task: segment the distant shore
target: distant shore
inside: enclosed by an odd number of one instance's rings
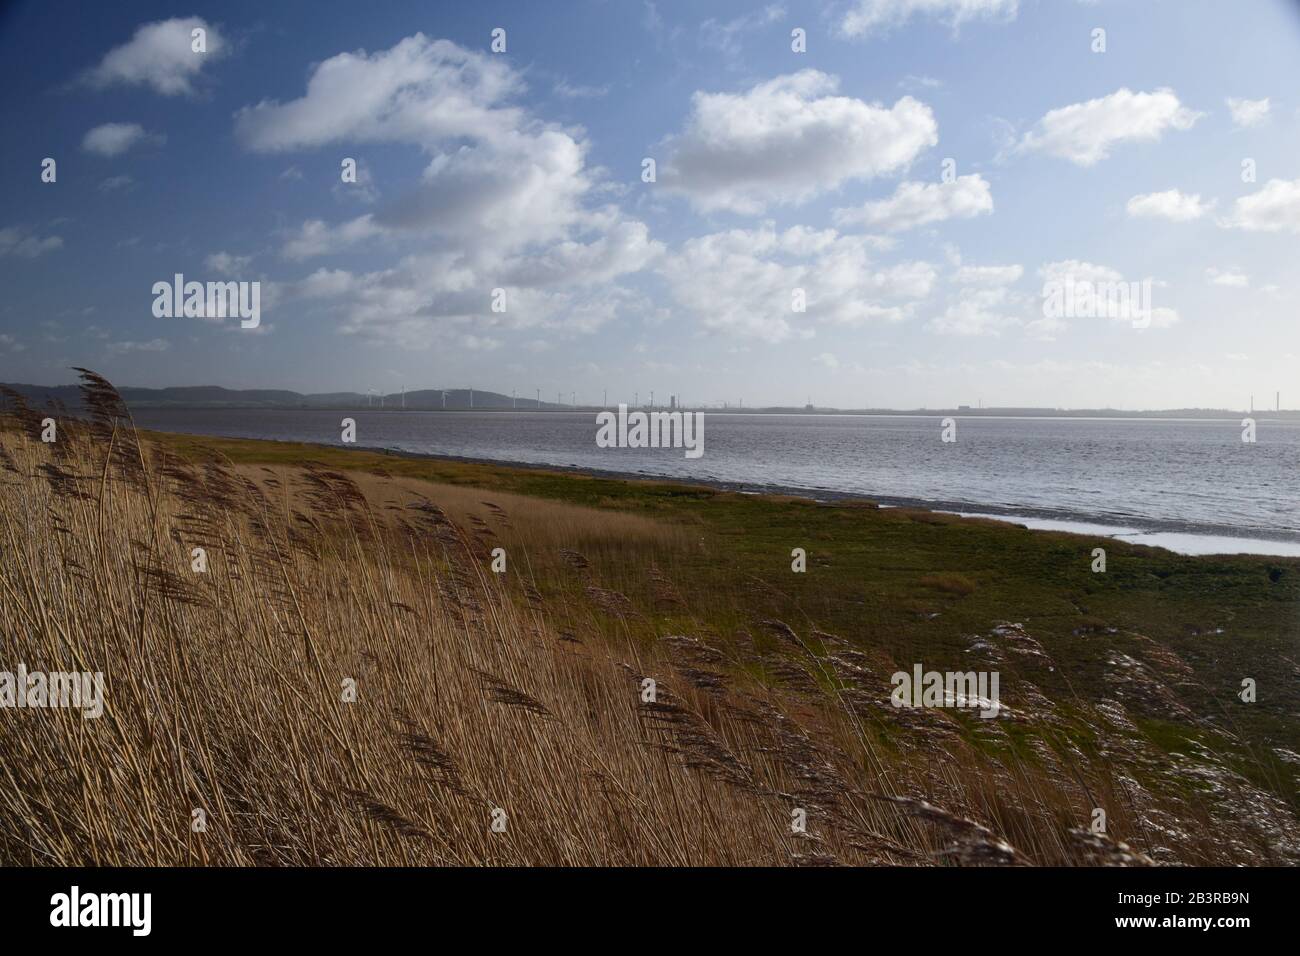
[[[1262,532],[1233,534],[1231,529],[1196,532],[1149,519],[1134,519],[1123,524],[1106,524],[1084,516],[1043,509],[1012,509],[967,502],[931,500],[784,485],[702,478],[689,480],[646,472],[624,471],[513,460],[421,452],[379,446],[357,445],[343,447],[333,444],[142,430],[147,435],[198,440],[200,444],[211,441],[245,443],[264,446],[291,446],[312,448],[331,455],[365,453],[414,461],[439,462],[620,481],[641,482],[713,489],[746,495],[797,498],[817,503],[857,503],[874,507],[915,509],[1002,522],[1038,531],[1051,531],[1119,539],[1191,556],[1235,554],[1300,558],[1300,542],[1281,533],[1273,539]]]
[[[305,410],[410,412],[465,411],[573,412],[591,413],[617,408],[620,402],[639,409],[694,411],[752,415],[943,416],[1027,418],[1230,420],[1249,415],[1261,420],[1300,420],[1300,409],[1239,409],[1201,407],[1141,410],[968,405],[928,408],[842,408],[813,404],[748,406],[724,401],[659,403],[638,400],[649,395],[617,396],[600,404],[585,402],[555,402],[476,389],[422,389],[383,394],[365,394],[353,392],[302,393],[281,389],[229,389],[217,386],[146,388],[123,386],[118,391],[132,408],[165,408],[171,410]],[[79,385],[44,386],[22,383],[0,383],[39,405],[53,400],[73,409],[80,406],[81,395]]]

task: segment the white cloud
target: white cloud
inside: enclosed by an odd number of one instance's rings
[[[98,66],[88,71],[86,78],[93,85],[100,87],[115,85],[147,85],[160,94],[169,96],[194,93],[193,83],[205,65],[226,53],[226,40],[217,29],[201,18],[185,17],[148,23],[139,27],[130,41],[109,51]],[[206,30],[206,52],[200,53],[193,50],[192,32],[195,28]]]
[[[494,340],[488,330],[534,328],[583,333],[642,307],[641,298],[613,284],[621,277],[644,268],[663,251],[643,223],[625,218],[615,205],[595,205],[601,173],[586,166],[587,145],[579,132],[543,122],[511,101],[523,88],[522,79],[505,60],[417,34],[384,51],[339,54],[317,65],[309,75],[304,96],[288,102],[265,101],[236,113],[236,137],[254,151],[277,152],[338,142],[408,143],[430,156],[417,183],[371,213],[335,224],[311,218],[290,236],[281,253],[293,261],[346,252],[379,241],[386,251],[410,250],[391,268],[359,273],[346,269],[318,271],[295,285],[296,294],[327,303],[339,315],[341,331],[423,347],[444,338],[464,348],[483,348]],[[492,289],[507,290],[507,312],[491,312]]]
[[[1249,287],[1250,283],[1249,277],[1236,268],[1222,269],[1215,267],[1209,267],[1206,271],[1206,277],[1213,284],[1226,287],[1245,288]]]
[[[1027,304],[1027,297],[1013,295],[1004,287],[967,290],[939,316],[928,323],[927,328],[937,333],[964,336],[997,336],[1005,329],[1023,324],[1019,314]]]
[[[106,157],[113,157],[126,152],[138,144],[147,143],[160,143],[165,141],[165,137],[159,134],[150,134],[138,123],[105,123],[89,130],[83,138],[82,149]]]
[[[1175,309],[1155,305],[1155,289],[1164,286],[1151,278],[1128,280],[1116,269],[1079,260],[1063,260],[1044,264],[1038,271],[1042,279],[1044,304],[1055,299],[1058,305],[1063,291],[1070,315],[1049,314],[1049,309],[1044,308],[1044,319],[1056,329],[1064,328],[1066,318],[1103,319],[1153,328],[1168,328],[1181,319]]]
[[[1113,268],[1078,260],[1062,260],[1043,264],[1039,269],[1039,276],[1047,283],[1089,283],[1095,285],[1099,283],[1123,281],[1123,274]]]
[[[961,266],[955,276],[955,281],[961,285],[981,285],[998,286],[1014,284],[1022,278],[1024,271],[1023,266],[1016,264],[1005,266]]]
[[[1122,142],[1156,142],[1169,130],[1186,130],[1192,127],[1201,114],[1182,105],[1173,90],[1164,87],[1148,94],[1123,88],[1109,95],[1049,111],[1021,141],[1020,146],[1023,150],[1041,151],[1083,166],[1091,166],[1108,157],[1113,147]]]
[[[112,192],[121,189],[127,189],[134,184],[134,179],[128,175],[118,175],[106,178],[99,183],[98,188],[101,192]]]
[[[1150,324],[1150,328],[1159,329],[1171,327],[1180,321],[1180,314],[1175,310],[1168,307],[1155,307],[1151,309]]]
[[[502,344],[499,340],[488,337],[477,336],[470,334],[465,334],[460,337],[460,344],[465,348],[472,351],[490,351],[497,348]]]
[[[1176,189],[1134,196],[1126,203],[1126,210],[1129,218],[1161,218],[1176,222],[1192,221],[1206,215],[1213,207],[1213,201],[1204,202],[1199,194],[1191,195],[1185,194]]]
[[[659,268],[678,307],[695,317],[705,328],[775,343],[798,337],[812,337],[817,325],[855,325],[870,321],[900,321],[910,316],[917,302],[930,296],[937,274],[932,264],[914,261],[885,266],[874,263],[871,254],[878,246],[870,237],[840,235],[834,229],[816,230],[797,225],[779,233],[770,222],[756,229],[721,232],[691,239],[665,258]],[[795,310],[796,290],[802,290],[807,308],[802,313]]]
[[[360,159],[356,159],[355,182],[343,182],[340,176],[331,188],[332,194],[341,199],[354,201],[364,204],[373,204],[380,198],[381,192],[375,184],[372,172],[368,164]]]
[[[600,219],[582,208],[581,200],[593,189],[594,177],[585,164],[586,146],[567,131],[538,122],[507,100],[523,88],[522,81],[503,59],[461,48],[446,40],[431,41],[417,33],[385,51],[340,54],[321,63],[312,71],[304,97],[284,104],[268,101],[238,111],[235,133],[253,151],[279,151],[340,141],[406,142],[421,147],[432,156],[416,188],[365,220],[372,232],[434,230],[440,235],[507,248],[566,237],[572,229],[593,225]],[[310,245],[298,245],[293,256],[312,254]],[[305,228],[319,231],[324,224],[310,222]]]
[[[161,337],[146,341],[125,341],[111,342],[106,345],[107,350],[112,354],[119,355],[135,352],[162,352],[170,349],[170,343]]]
[[[810,69],[762,82],[743,93],[695,93],[684,130],[664,143],[664,160],[659,164],[658,181],[666,189],[686,195],[703,211],[726,210],[750,214],[760,213],[770,204],[797,204],[852,180],[864,180],[905,169],[922,151],[938,142],[937,124],[931,108],[911,97],[902,97],[891,108],[838,94],[838,78]]]
[[[561,332],[591,332],[621,315],[630,315],[645,307],[638,297],[611,283],[618,277],[645,267],[662,249],[642,223],[624,221],[586,242],[571,240],[540,249],[500,255],[494,250],[451,249],[407,255],[393,267],[366,273],[319,269],[295,285],[296,295],[326,303],[340,315],[341,331],[422,349],[445,337],[444,330],[463,348],[480,347],[487,341],[484,330],[546,329]],[[492,295],[495,288],[505,289],[506,312],[491,312]],[[348,224],[360,231],[370,229],[367,216]],[[306,241],[327,245],[335,237],[315,235]],[[481,339],[477,346],[470,345],[470,331]]]
[[[1269,116],[1271,105],[1269,99],[1251,100],[1228,97],[1226,99],[1234,124],[1240,127],[1252,127],[1262,124]]]
[[[1008,21],[1015,19],[1018,11],[1018,0],[856,0],[840,21],[839,30],[842,35],[849,37],[867,36],[885,32],[918,16],[936,19],[955,30],[968,21],[979,19],[988,19]]]
[[[866,203],[860,207],[836,209],[833,216],[838,225],[859,224],[888,231],[900,231],[955,218],[969,218],[993,211],[993,202],[989,185],[979,174],[958,177],[953,183],[900,182],[891,198]]]
[[[296,234],[292,236],[282,249],[282,254],[288,259],[299,260],[337,253],[359,242],[383,235],[383,230],[376,225],[372,214],[366,214],[333,227],[320,219],[309,220],[303,223]]]
[[[835,354],[828,352],[823,352],[814,357],[814,362],[829,370],[837,370],[840,366],[840,362],[838,358]]]
[[[1236,200],[1233,214],[1223,225],[1248,231],[1272,232],[1287,231],[1300,234],[1300,180],[1289,181],[1274,179],[1255,192]]]
[[[346,140],[427,144],[464,138],[500,142],[510,138],[524,121],[524,112],[503,102],[523,89],[523,83],[504,58],[465,49],[447,40],[430,41],[421,33],[400,41],[391,49],[368,54],[364,51],[337,54],[313,67],[304,96],[285,104],[268,99],[236,113],[236,134],[247,147],[257,152],[276,152]]]
[[[741,52],[741,38],[744,34],[758,30],[779,20],[785,16],[785,9],[777,4],[770,4],[764,8],[742,15],[724,23],[720,22],[713,17],[701,22],[699,42],[701,46],[718,51],[729,65],[738,63]]]
[[[608,84],[599,86],[572,84],[561,78],[553,87],[554,94],[565,99],[595,99],[604,97],[609,93],[611,88]]]
[[[24,258],[35,258],[43,254],[62,248],[63,240],[57,236],[40,237],[32,235],[22,226],[0,228],[0,258],[12,255]]]
[[[220,251],[209,255],[205,260],[206,267],[214,272],[226,276],[234,276],[246,270],[252,261],[251,257],[234,255],[224,251]]]

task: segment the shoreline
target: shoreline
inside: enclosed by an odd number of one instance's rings
[[[1033,509],[1014,510],[963,502],[937,501],[831,490],[706,478],[695,479],[567,465],[411,451],[392,447],[361,445],[343,446],[324,443],[253,437],[139,429],[144,434],[255,443],[268,446],[291,444],[333,452],[362,452],[414,461],[442,462],[630,482],[648,482],[710,489],[752,496],[798,498],[821,504],[848,503],[950,514],[965,518],[994,521],[1035,531],[1050,531],[1109,538],[1156,548],[1187,556],[1235,555],[1269,557],[1300,558],[1300,542],[1292,538],[1259,536],[1264,532],[1234,533],[1232,528],[1194,531],[1164,523],[1125,518],[1125,523],[1110,524],[1090,517],[1058,512],[1024,513]]]

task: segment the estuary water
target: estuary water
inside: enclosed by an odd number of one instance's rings
[[[784,415],[705,411],[704,455],[690,460],[681,449],[597,447],[595,411],[450,411],[186,408],[138,408],[133,413],[140,427],[166,431],[340,445],[343,417],[356,419],[356,446],[459,458],[545,465],[645,477],[654,476],[720,484],[745,491],[797,491],[815,497],[864,496],[886,505],[921,505],[957,513],[1001,517],[1028,525],[1120,537],[1187,553],[1256,553],[1300,556],[1300,422],[1258,420],[1256,443],[1243,443],[1241,419],[1154,419],[983,417],[957,418],[957,441],[942,442],[940,415]]]

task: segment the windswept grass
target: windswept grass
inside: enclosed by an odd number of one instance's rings
[[[103,671],[107,684],[104,716],[86,721],[77,710],[0,710],[0,862],[11,864],[314,864],[627,865],[1247,863],[1296,861],[1294,716],[1269,703],[1246,729],[1228,712],[1238,663],[1217,638],[1198,643],[1144,623],[1171,613],[1210,626],[1223,611],[1252,628],[1243,657],[1265,687],[1295,677],[1268,655],[1271,627],[1288,613],[1278,588],[1294,597],[1295,566],[1256,579],[1252,561],[1195,564],[1117,544],[1108,589],[1068,568],[1079,543],[992,523],[933,520],[918,513],[752,498],[700,489],[227,441],[138,437],[111,386],[87,372],[90,422],[61,417],[58,442],[39,442],[39,417],[17,401],[0,439],[0,670]],[[1000,669],[1007,715],[987,722],[961,711],[892,708],[889,675],[917,661],[932,669]],[[790,574],[793,545],[809,548],[809,573]],[[1088,832],[1094,808],[1107,810],[1106,835]],[[1204,597],[1208,581],[1232,596],[1215,606]],[[493,548],[506,552],[506,573],[491,572]],[[192,570],[193,548],[206,550],[207,571]],[[807,833],[792,829],[795,810],[806,813]]]

